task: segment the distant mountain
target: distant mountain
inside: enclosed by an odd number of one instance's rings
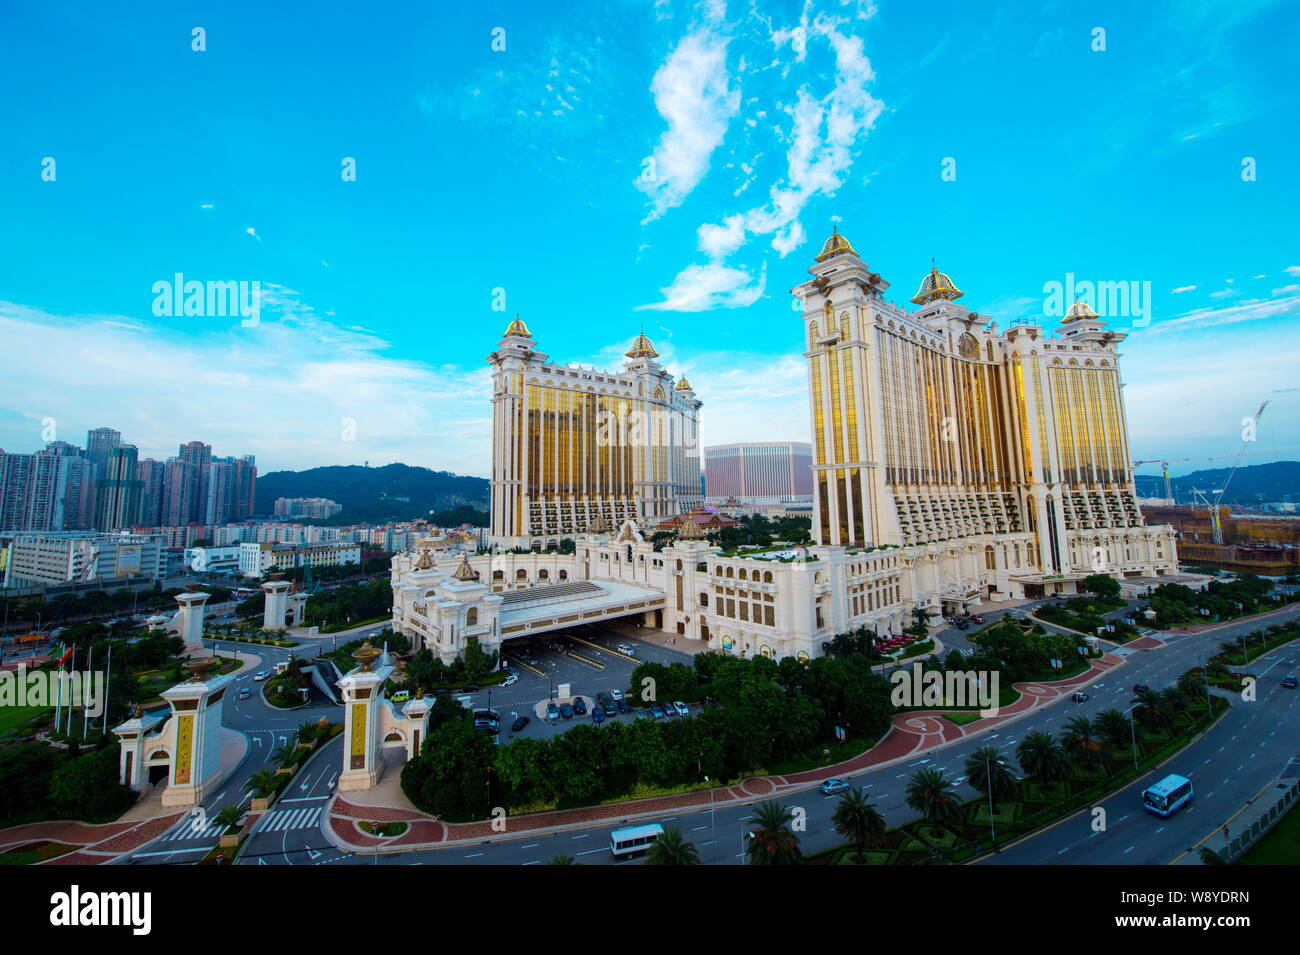
[[[342,505],[342,512],[326,523],[335,524],[397,521],[427,518],[431,512],[466,506],[486,510],[490,500],[489,482],[485,478],[466,476],[396,463],[380,467],[344,466],[321,467],[297,472],[283,471],[259,475],[256,486],[256,513],[260,516],[272,516],[276,499],[282,497],[325,497]]]
[[[1239,467],[1222,499],[1224,504],[1250,505],[1259,503],[1300,500],[1300,461],[1282,461],[1271,463]],[[1176,501],[1181,504],[1193,504],[1192,488],[1200,489],[1211,501],[1214,496],[1211,492],[1223,487],[1230,473],[1230,467],[1196,471],[1180,477],[1171,477],[1171,484]],[[1139,497],[1165,497],[1163,475],[1136,475],[1135,480]]]

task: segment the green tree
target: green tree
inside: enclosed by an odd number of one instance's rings
[[[241,806],[232,804],[224,807],[216,814],[215,821],[226,829],[232,831],[238,826],[240,821],[244,814],[244,810]]]
[[[134,795],[119,782],[118,751],[114,748],[105,748],[77,758],[65,760],[54,772],[50,780],[49,799],[61,812],[76,818],[90,818],[119,813],[133,802]]]
[[[923,768],[912,776],[906,788],[906,802],[911,809],[922,814],[926,821],[935,824],[943,824],[955,821],[960,816],[961,808],[952,783],[948,779],[943,771],[931,768]]]
[[[1026,775],[1042,781],[1059,781],[1067,779],[1070,773],[1070,763],[1059,743],[1047,732],[1035,731],[1027,734],[1016,749],[1016,757]]]
[[[837,833],[854,845],[858,861],[861,862],[868,847],[881,845],[885,839],[886,825],[883,816],[871,803],[869,797],[856,787],[842,794],[832,815],[832,823]]]
[[[1015,775],[996,746],[986,745],[975,749],[964,764],[964,771],[971,786],[990,799],[995,804],[1012,796],[1015,791],[1016,779]]]
[[[648,847],[645,859],[646,865],[699,865],[701,861],[698,850],[694,844],[685,840],[681,830],[677,828],[668,828]]]
[[[751,833],[747,849],[749,864],[762,865],[797,865],[803,860],[797,837],[788,825],[794,820],[789,808],[770,800],[759,805],[756,810],[756,814],[750,821],[758,826]]]
[[[1098,712],[1095,722],[1095,729],[1109,744],[1115,747],[1126,745],[1130,742],[1131,729],[1128,717],[1118,709],[1111,708]]]
[[[1095,722],[1086,716],[1078,715],[1069,719],[1059,737],[1060,742],[1065,752],[1072,761],[1085,765],[1092,765],[1102,761],[1104,754],[1103,748],[1099,738],[1101,734]]]
[[[1121,591],[1121,585],[1117,579],[1107,574],[1093,574],[1083,578],[1082,585],[1084,590],[1102,597],[1107,597],[1111,598],[1118,597]]]

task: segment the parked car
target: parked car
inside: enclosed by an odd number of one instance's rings
[[[587,705],[585,699],[581,695],[573,698],[573,708],[575,713],[580,716],[585,716],[587,713]]]
[[[1088,693],[1083,691],[1076,691],[1072,696],[1072,700],[1075,702],[1086,702],[1090,697]]]
[[[846,781],[834,778],[823,780],[819,787],[820,791],[826,795],[834,795],[845,791],[850,788],[850,784]]]
[[[591,710],[591,716],[594,724],[599,724],[603,723],[606,717],[603,708],[599,706],[593,706]]]
[[[973,623],[982,625],[985,621],[981,616],[976,615],[972,615],[970,619]]]
[[[622,700],[624,695],[620,689],[614,689],[610,691],[611,697],[616,701]]]
[[[460,693],[465,694],[470,694],[476,692],[480,689],[479,685],[471,683],[464,686],[460,689]]]
[[[611,717],[615,716],[619,712],[615,702],[611,697],[599,702],[598,708],[602,709],[605,715]]]
[[[550,701],[547,706],[547,719],[556,719],[559,715],[559,709],[556,703]]]
[[[474,715],[475,719],[487,719],[497,723],[500,719],[500,713],[495,710],[484,708],[474,710]]]
[[[497,721],[491,719],[475,717],[474,722],[474,727],[478,729],[486,727],[494,727],[497,725]]]
[[[630,712],[631,708],[625,699],[620,698],[616,700],[617,707],[620,714],[625,714]]]
[[[564,703],[559,706],[560,716],[565,719],[571,719],[574,717],[575,713],[574,707],[568,703]]]
[[[681,701],[675,701],[673,704],[677,714],[681,716],[690,716],[690,711],[687,705]]]
[[[673,717],[677,715],[677,711],[671,702],[666,702],[662,704],[662,709],[666,717]]]
[[[527,716],[520,716],[511,723],[511,731],[517,733],[524,729],[530,722],[530,718]]]
[[[485,733],[490,736],[495,737],[499,735],[499,731],[497,727],[490,723],[485,723],[481,725],[476,721],[475,729]]]
[[[966,620],[958,620],[956,624],[956,628],[963,631],[967,630],[970,626],[970,622]]]
[[[652,717],[656,719],[664,717],[664,709],[657,703],[652,703],[650,707],[650,713]]]
[[[1297,677],[1294,675],[1286,675],[1282,681],[1282,686],[1285,688],[1290,688],[1292,689],[1297,688]]]
[[[518,682],[519,676],[515,673],[511,671],[503,680],[500,685],[503,687],[511,686]]]

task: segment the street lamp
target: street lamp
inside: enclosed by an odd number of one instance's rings
[[[1132,752],[1134,765],[1134,769],[1138,770],[1138,763],[1136,749],[1136,736],[1134,711],[1141,703],[1135,703],[1124,713],[1129,716],[1130,721]]]
[[[716,826],[714,810],[713,788],[711,780],[709,776],[705,775],[704,779],[709,785],[711,839],[716,846]]]

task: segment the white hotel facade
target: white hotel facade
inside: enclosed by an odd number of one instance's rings
[[[1055,337],[1033,324],[1006,329],[956,303],[962,292],[933,267],[907,310],[883,300],[888,285],[837,231],[826,241],[805,283],[793,290],[803,303],[802,340],[809,366],[815,507],[813,547],[728,553],[696,537],[694,521],[661,550],[648,539],[655,523],[698,504],[699,459],[694,440],[700,403],[684,380],[675,384],[648,356],[654,348],[642,334],[629,352],[629,368],[619,375],[548,365],[517,319],[491,358],[498,384],[494,396],[493,539],[502,549],[572,538],[576,553],[500,553],[468,557],[436,539],[393,558],[394,627],[450,661],[472,636],[489,650],[507,639],[620,616],[733,654],[816,657],[836,634],[862,627],[896,633],[912,623],[917,608],[938,617],[981,603],[1077,591],[1082,578],[1099,571],[1119,577],[1158,577],[1178,570],[1173,528],[1143,524],[1133,485],[1116,346],[1124,339],[1081,302],[1071,308]],[[592,471],[593,445],[545,436],[556,420],[572,428],[577,405],[548,402],[558,379],[633,401],[647,397],[678,424],[654,431],[654,450],[626,452],[632,465],[610,484],[604,461]],[[572,474],[598,474],[597,484],[575,495]]]

